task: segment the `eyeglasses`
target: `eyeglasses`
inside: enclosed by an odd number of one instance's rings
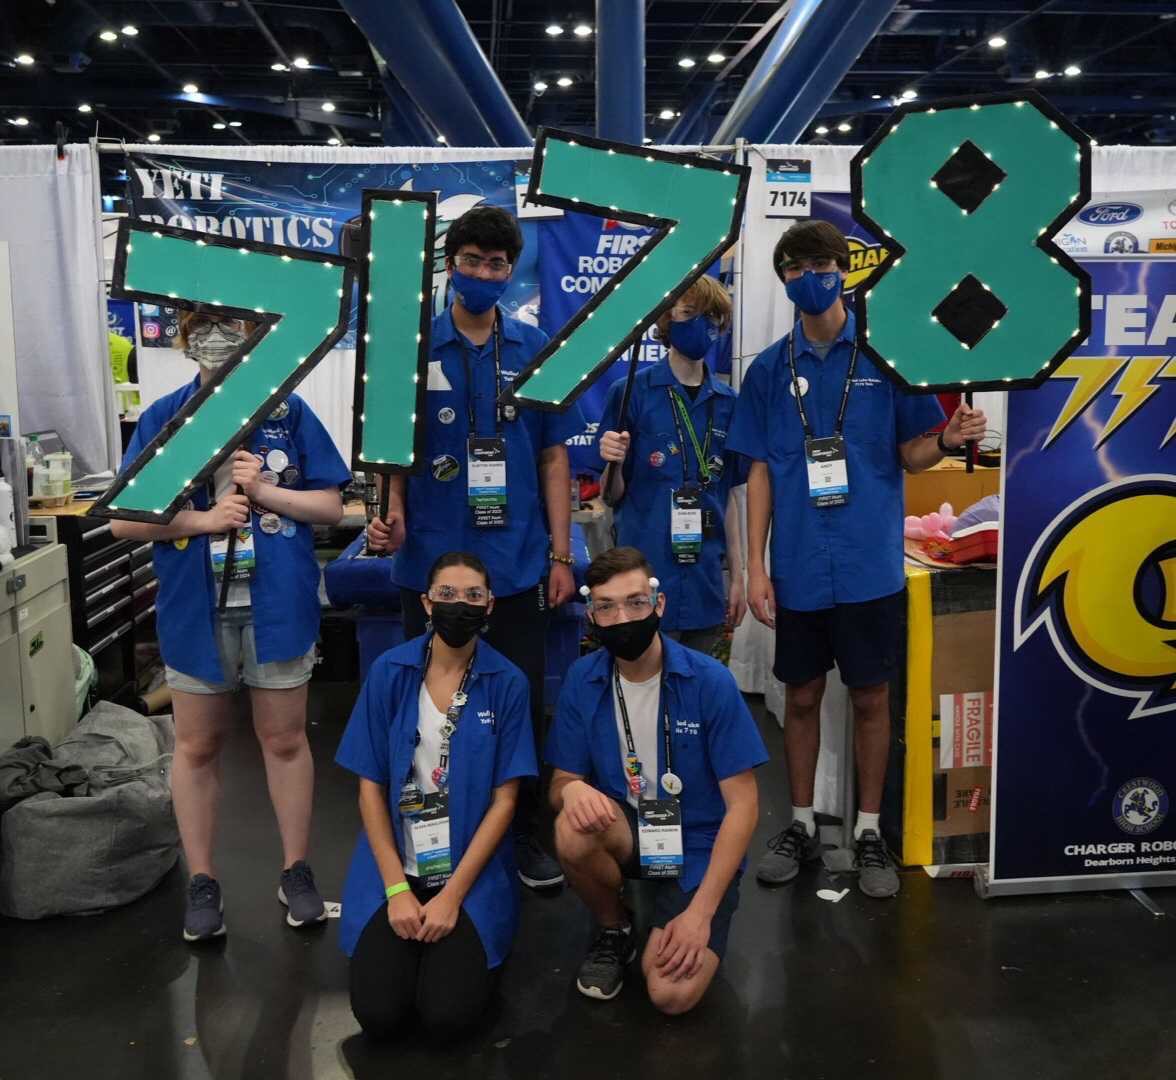
[[[219,316],[195,315],[187,323],[187,334],[202,334],[208,331],[214,326],[219,326],[226,330],[243,333],[247,327],[244,319]]]
[[[465,271],[476,272],[485,267],[495,275],[500,276],[510,271],[511,263],[499,257],[487,259],[480,255],[469,253],[456,255],[453,261]]]
[[[431,588],[428,593],[429,598],[435,602],[450,603],[460,599],[475,605],[487,605],[489,598],[489,591],[483,587],[477,586],[461,589],[448,585],[438,585]]]
[[[608,620],[615,616],[622,607],[631,616],[636,619],[645,618],[653,608],[654,599],[649,595],[638,595],[628,597],[620,602],[608,599],[592,601],[589,606],[593,614],[598,620],[602,618]]]

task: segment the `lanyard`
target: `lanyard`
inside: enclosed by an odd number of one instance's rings
[[[788,357],[794,395],[799,415],[806,438],[813,438],[814,434],[803,399],[795,362],[795,339],[799,324],[796,325],[789,337],[789,346]],[[855,339],[852,349],[850,361],[833,432],[834,437],[840,437],[843,432],[849,397],[857,362],[858,346]]]
[[[659,694],[663,708],[663,726],[665,761],[665,770],[667,774],[673,774],[670,723],[667,687],[663,671]],[[636,758],[636,750],[618,668],[614,663],[613,667],[615,690],[620,708],[627,752]]]
[[[708,401],[707,425],[704,441],[701,448],[687,407],[680,395],[671,387],[667,387],[676,432],[683,454],[684,479],[688,479],[686,464],[686,446],[681,423],[685,424],[697,460],[700,483],[704,486],[710,483],[710,470],[707,463],[713,427],[715,395],[713,393]]]
[[[461,713],[468,700],[466,690],[476,654],[476,647],[468,662],[457,690],[454,694],[446,711],[446,719],[442,729],[442,739],[439,750],[439,771],[444,774],[448,773],[450,742],[459,722]],[[432,655],[432,638],[430,638],[426,651],[423,678],[423,683],[426,679]],[[438,788],[446,789],[446,784],[438,783]],[[411,775],[413,766],[409,766]]]
[[[467,383],[466,388],[469,435],[478,436],[474,403],[473,367],[466,338],[454,327],[462,351]],[[499,317],[496,313],[493,331],[495,371],[495,411],[496,421],[495,434],[501,437],[503,416],[501,405],[498,400],[500,390],[501,376],[500,337]]]

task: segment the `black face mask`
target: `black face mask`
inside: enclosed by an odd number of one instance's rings
[[[602,646],[615,658],[623,659],[630,662],[637,660],[650,646],[659,628],[660,618],[656,611],[652,611],[645,618],[606,626],[594,624],[593,633]]]
[[[452,648],[460,648],[466,645],[485,627],[487,619],[487,607],[483,605],[475,605],[460,601],[453,602],[432,602],[431,621],[434,629],[444,643]]]

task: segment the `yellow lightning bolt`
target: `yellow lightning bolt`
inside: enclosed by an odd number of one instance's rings
[[[1150,382],[1168,362],[1167,357],[1133,357],[1112,392],[1119,400],[1095,444],[1096,448],[1104,444],[1114,432],[1136,412],[1160,388]]]
[[[1159,376],[1161,378],[1176,379],[1176,357],[1170,359],[1167,365]],[[1172,424],[1160,445],[1161,449],[1167,445],[1176,435],[1176,417],[1174,417]],[[1176,594],[1174,594],[1174,603],[1176,603]]]
[[[1043,449],[1049,446],[1091,403],[1127,362],[1126,358],[1116,357],[1069,357],[1051,375],[1052,379],[1076,379],[1076,384],[1043,445]]]

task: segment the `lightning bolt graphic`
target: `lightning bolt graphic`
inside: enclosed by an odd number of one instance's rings
[[[1128,361],[1121,357],[1068,357],[1051,375],[1051,379],[1076,379],[1076,384],[1043,445],[1043,449],[1049,446],[1092,402]]]
[[[1160,388],[1151,381],[1168,362],[1167,357],[1133,357],[1112,392],[1119,400],[1095,444],[1096,448],[1100,446],[1150,398]]]
[[[1162,378],[1171,379],[1176,379],[1176,357],[1170,359],[1167,365],[1158,377]],[[1176,417],[1174,417],[1172,424],[1160,445],[1161,449],[1167,445],[1176,435]]]

